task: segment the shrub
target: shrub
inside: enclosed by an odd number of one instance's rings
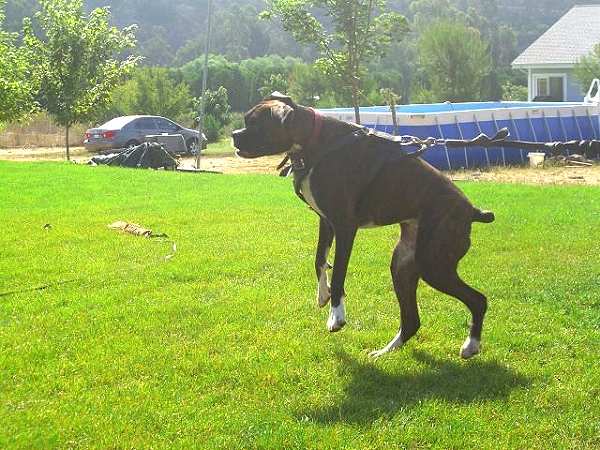
[[[222,125],[217,118],[210,114],[206,114],[204,118],[204,123],[203,132],[207,138],[208,142],[212,143],[218,141],[221,135],[222,131]]]
[[[207,90],[205,94],[205,103],[204,132],[209,142],[213,142],[217,141],[222,133],[224,127],[230,123],[231,117],[230,108],[227,89],[221,85],[216,91]],[[194,100],[195,112],[200,109],[200,98]]]

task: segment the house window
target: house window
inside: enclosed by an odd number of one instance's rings
[[[542,74],[538,75],[534,75],[534,99],[550,101],[564,101],[565,99],[566,76],[562,74],[558,75],[547,75]]]

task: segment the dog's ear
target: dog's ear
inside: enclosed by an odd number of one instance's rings
[[[293,118],[294,114],[294,108],[286,104],[279,104],[271,107],[271,116],[281,122],[281,124],[285,126],[289,124]]]
[[[288,96],[281,93],[277,91],[276,91],[271,94],[271,95],[264,99],[267,100],[275,100],[280,101],[284,103],[292,108],[295,108],[296,106],[295,102]]]

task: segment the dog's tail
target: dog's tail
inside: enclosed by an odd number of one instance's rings
[[[472,218],[473,222],[487,223],[491,223],[495,221],[495,216],[493,212],[489,211],[483,211],[477,208],[473,208],[473,214]]]

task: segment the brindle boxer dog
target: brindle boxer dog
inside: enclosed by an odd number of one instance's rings
[[[378,357],[402,346],[416,333],[420,326],[416,295],[418,280],[422,279],[435,289],[455,297],[467,306],[473,316],[470,332],[460,351],[462,358],[469,358],[480,352],[482,325],[487,306],[486,296],[464,283],[457,273],[458,263],[470,247],[471,223],[476,222],[493,222],[494,214],[474,207],[460,190],[446,177],[420,158],[406,156],[398,144],[387,145],[387,150],[381,148],[382,139],[370,139],[357,125],[322,116],[312,109],[295,104],[289,97],[275,92],[245,114],[245,128],[232,133],[239,157],[250,158],[286,153],[292,159],[297,192],[320,217],[320,224],[315,266],[318,285],[317,298],[319,306],[323,307],[331,300],[327,329],[333,333],[339,330],[346,324],[344,303],[345,297],[344,282],[354,240],[358,229],[400,223],[400,239],[393,253],[391,267],[393,283],[400,307],[401,325],[399,332],[383,349],[372,352],[371,356]],[[326,259],[335,237],[336,245],[331,284],[329,288],[326,271],[329,266]]]

